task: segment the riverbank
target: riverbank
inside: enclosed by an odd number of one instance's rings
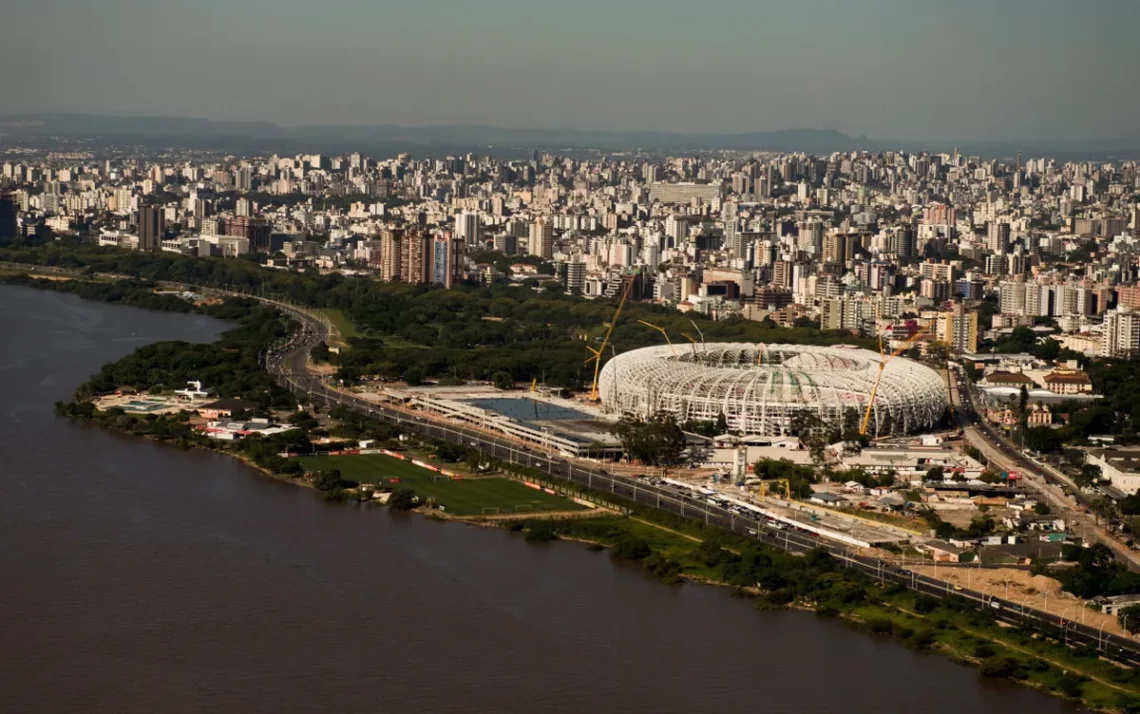
[[[1140,711],[1140,677],[1132,670],[1099,658],[1094,651],[1077,651],[1037,633],[999,624],[989,612],[977,610],[960,598],[936,599],[850,573],[821,552],[801,557],[766,550],[732,534],[646,513],[623,517],[547,523],[522,518],[510,524],[488,523],[483,525],[523,531],[531,543],[563,539],[608,549],[615,560],[641,565],[649,576],[671,585],[688,581],[731,588],[736,596],[748,599],[760,610],[791,608],[815,612],[818,616],[836,618],[870,635],[892,638],[917,651],[933,652],[977,669],[982,676],[1011,680],[1101,711],[1130,712]]]
[[[574,520],[550,524],[523,520],[521,527],[535,541],[563,538],[579,539],[608,547],[617,558],[639,564],[657,579],[672,583],[686,578],[725,585],[746,592],[760,583],[759,594],[751,595],[760,608],[791,606],[810,608],[822,615],[844,617],[879,635],[890,635],[918,649],[965,653],[989,675],[1015,679],[1064,696],[1079,697],[1096,708],[1126,710],[1135,703],[1120,697],[1135,697],[1131,682],[1100,690],[1116,673],[1097,670],[1095,655],[1066,659],[1050,648],[1039,657],[1012,649],[1020,644],[994,646],[993,653],[981,646],[982,635],[963,641],[955,640],[962,631],[992,635],[987,628],[998,628],[987,615],[952,601],[923,613],[930,603],[856,577],[819,553],[800,558],[771,551],[745,539],[646,509],[632,518]],[[141,418],[125,426],[110,420],[103,426],[170,443],[170,439],[136,431],[129,426],[154,426],[155,420]],[[254,454],[216,449],[256,466],[259,470],[295,483],[300,482],[258,463]],[[1060,643],[1052,644],[1035,635],[1023,633],[1028,645],[1068,650]],[[946,619],[941,629],[935,616]]]

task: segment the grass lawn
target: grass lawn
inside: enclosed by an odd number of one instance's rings
[[[378,454],[304,457],[298,459],[306,470],[311,471],[327,468],[339,469],[343,478],[358,482],[410,488],[423,498],[433,498],[445,507],[448,513],[462,516],[491,514],[498,513],[585,510],[585,508],[568,499],[531,488],[511,479],[503,478],[451,479],[408,462]]]
[[[319,311],[328,317],[344,341],[352,337],[362,336],[349,317],[345,314],[343,310],[331,308],[322,308]]]

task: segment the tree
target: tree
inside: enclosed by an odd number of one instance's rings
[[[728,433],[729,429],[727,418],[723,411],[718,414],[715,427],[717,434],[723,434]]]
[[[449,442],[440,442],[435,448],[435,454],[441,461],[449,463],[455,463],[464,459],[467,453],[467,449],[460,445]]]
[[[616,558],[628,560],[641,560],[651,555],[652,551],[648,543],[642,539],[634,536],[626,536],[617,541],[611,548],[611,555]]]
[[[1078,485],[1084,487],[1093,485],[1102,480],[1102,470],[1098,465],[1085,463],[1082,467],[1079,474],[1075,480]]]
[[[1132,634],[1140,632],[1140,604],[1125,607],[1118,610],[1117,618],[1123,629]]]
[[[927,470],[925,477],[925,481],[940,481],[944,480],[945,472],[944,468],[941,466],[935,466]]]
[[[1110,497],[1106,495],[1099,498],[1094,501],[1091,507],[1099,523],[1102,519],[1106,522],[1110,522],[1118,515],[1117,506],[1114,500]]]
[[[1024,415],[1027,413],[1028,402],[1029,396],[1027,387],[1023,384],[1020,389],[1018,408],[1019,414]]]
[[[622,443],[624,452],[629,459],[639,461],[650,466],[674,466],[681,462],[686,445],[685,436],[673,415],[665,412],[659,412],[646,421],[630,416],[624,417],[610,429]]]
[[[327,492],[341,487],[341,473],[339,469],[331,468],[329,469],[322,469],[315,472],[313,476],[313,485],[318,490]]]
[[[420,502],[418,495],[411,489],[404,488],[393,491],[388,501],[388,506],[394,510],[403,511],[408,511],[417,507]]]
[[[493,374],[492,378],[493,386],[499,389],[506,390],[513,388],[515,382],[509,372],[499,371]]]
[[[1034,427],[1026,430],[1024,441],[1026,448],[1039,453],[1048,454],[1061,453],[1063,449],[1063,442],[1057,431],[1051,428],[1042,426],[1043,427]]]

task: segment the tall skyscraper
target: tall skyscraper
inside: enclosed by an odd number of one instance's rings
[[[9,242],[15,239],[18,231],[17,214],[18,213],[15,198],[12,193],[0,193],[0,241]]]
[[[477,245],[481,242],[481,230],[479,214],[465,211],[455,215],[455,236],[465,244],[470,246]]]
[[[544,218],[540,218],[531,225],[529,239],[529,251],[530,255],[548,259],[553,258],[553,225],[549,223]]]
[[[1140,312],[1135,312],[1127,308],[1120,308],[1105,313],[1102,331],[1102,345],[1101,356],[1111,358],[1129,358],[1140,356]]]
[[[252,169],[248,166],[242,166],[234,171],[234,183],[237,190],[245,192],[251,190],[252,186]]]
[[[458,237],[453,238],[443,235],[435,238],[432,242],[432,254],[431,258],[432,268],[431,282],[451,289],[459,280],[459,270],[462,252],[465,244],[464,240]]]
[[[160,249],[165,225],[163,208],[152,204],[144,204],[139,206],[138,237],[138,249],[145,251],[156,251]]]
[[[382,230],[381,237],[381,278],[386,281],[395,281],[401,279],[402,231],[390,228]]]
[[[401,244],[401,279],[405,282],[416,284],[423,284],[432,282],[432,265],[431,260],[432,238],[428,233],[420,231],[413,231],[404,235]]]
[[[501,233],[494,236],[493,243],[495,250],[509,256],[517,254],[518,250],[518,241],[517,237],[509,233]]]
[[[801,222],[798,226],[799,233],[797,241],[797,245],[800,249],[812,252],[816,257],[821,256],[824,243],[824,227],[822,222],[815,219],[805,221]]]
[[[990,252],[996,254],[1003,254],[1008,252],[1010,243],[1010,227],[1008,223],[990,222],[988,226],[987,247]]]
[[[890,250],[895,253],[899,259],[909,259],[917,256],[917,246],[914,227],[905,227],[897,228],[891,236]]]
[[[259,217],[238,217],[226,221],[226,235],[246,238],[249,242],[250,250],[257,252],[269,252],[271,245],[272,226],[267,219]]]
[[[952,349],[959,352],[968,353],[977,352],[978,316],[977,312],[967,312],[961,303],[956,303],[951,311],[943,314],[937,330],[938,338]]]
[[[722,209],[722,219],[724,223],[724,249],[733,257],[738,258],[743,257],[743,247],[738,216],[738,204],[734,201],[726,201]]]
[[[834,231],[827,234],[824,238],[824,243],[822,259],[825,262],[832,263],[845,264],[851,251],[849,244],[849,237],[847,234]]]

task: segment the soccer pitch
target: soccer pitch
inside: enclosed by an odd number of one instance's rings
[[[469,479],[452,479],[405,461],[380,454],[303,457],[299,458],[302,467],[309,471],[331,468],[339,469],[343,479],[395,488],[409,488],[422,498],[432,498],[445,507],[447,513],[463,516],[581,510],[586,508],[569,499],[526,486],[517,481],[496,477]]]

